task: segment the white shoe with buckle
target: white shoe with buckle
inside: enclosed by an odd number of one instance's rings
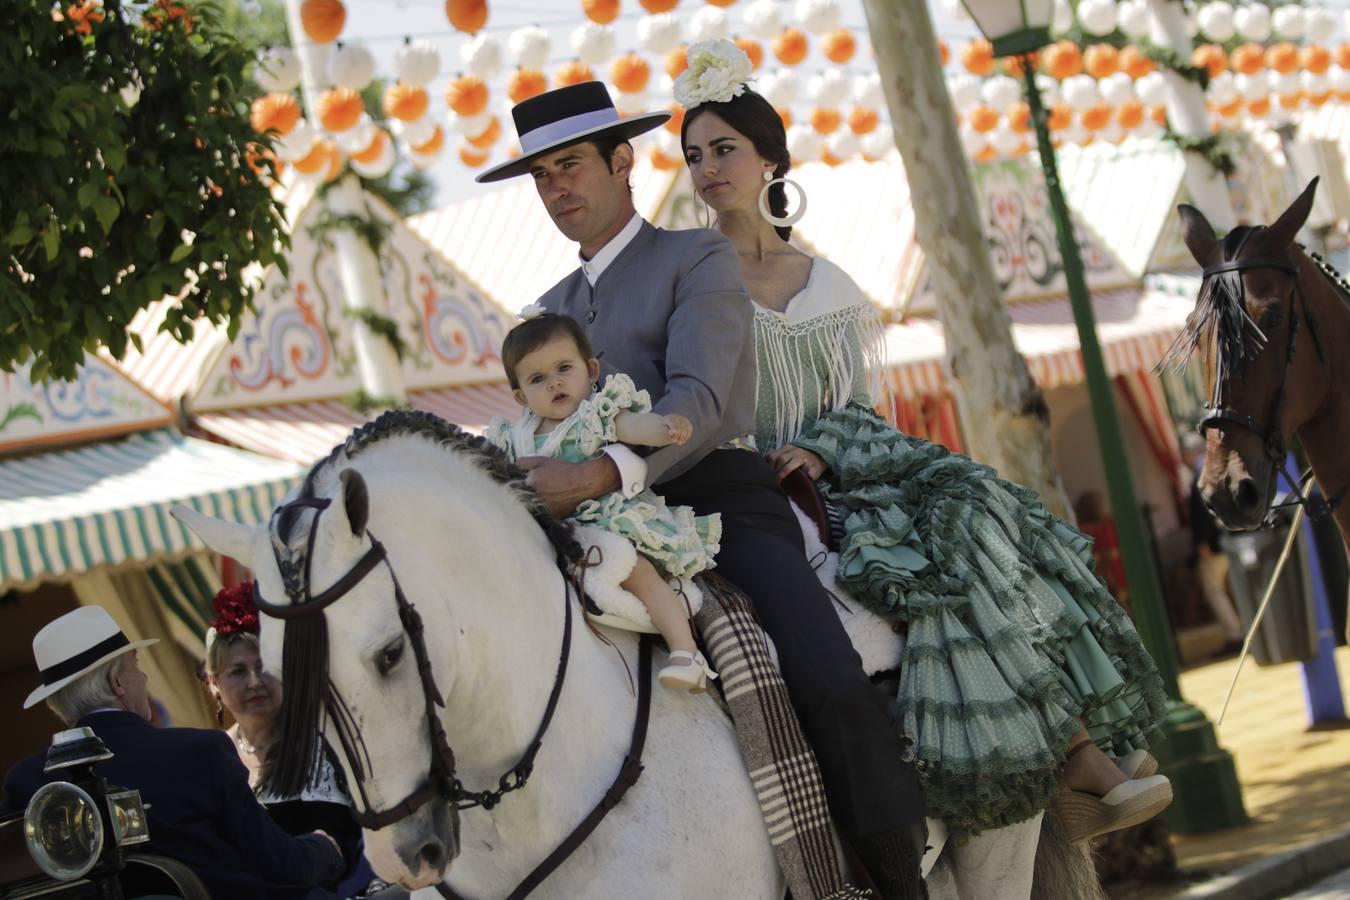
[[[670,663],[658,672],[658,680],[663,687],[684,690],[692,693],[701,693],[707,690],[707,681],[718,677],[717,673],[712,670],[702,653],[697,651],[676,650],[669,654]]]

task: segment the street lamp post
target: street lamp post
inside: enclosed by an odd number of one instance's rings
[[[1155,567],[1125,452],[1125,441],[1095,327],[1095,317],[1069,210],[1062,192],[1044,106],[1036,82],[1032,52],[1050,43],[1049,27],[1054,0],[962,0],[965,7],[992,45],[996,56],[1023,56],[1027,99],[1034,126],[1072,310],[1076,322],[1088,391],[1129,590],[1134,621],[1162,676],[1170,702],[1163,728],[1165,738],[1156,752],[1174,784],[1175,800],[1168,819],[1177,831],[1188,832],[1206,831],[1240,824],[1247,821],[1231,755],[1218,746],[1213,728],[1202,712],[1181,699],[1170,630]]]

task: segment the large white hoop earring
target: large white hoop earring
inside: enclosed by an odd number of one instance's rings
[[[791,227],[801,220],[807,209],[807,196],[800,184],[785,177],[778,178],[768,178],[758,197],[759,212],[763,218],[775,227]],[[781,217],[773,215],[768,204],[768,192],[775,183],[781,183],[793,187],[799,195],[799,205],[796,211]],[[771,173],[766,172],[766,177]]]

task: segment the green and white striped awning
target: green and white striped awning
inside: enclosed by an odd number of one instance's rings
[[[305,467],[185,436],[171,430],[159,430],[69,450],[45,453],[0,461],[0,590],[29,586],[44,580],[58,580],[99,567],[177,559],[205,548],[199,539],[170,516],[170,507],[180,503],[217,517],[248,524],[264,522],[277,502],[302,479]]]

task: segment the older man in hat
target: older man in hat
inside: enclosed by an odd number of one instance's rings
[[[607,372],[624,372],[652,396],[657,414],[682,414],[694,424],[692,440],[639,457],[630,449],[613,445],[597,460],[581,464],[539,459],[521,460],[532,484],[555,514],[569,514],[579,502],[619,490],[630,496],[649,485],[673,504],[690,506],[699,514],[720,513],[724,525],[717,570],[748,594],[778,650],[785,682],[819,762],[834,818],[888,898],[920,893],[918,865],[923,850],[925,806],[914,766],[904,760],[888,697],[870,683],[826,593],[805,558],[802,533],[774,470],[752,445],[756,376],[752,336],[752,308],[731,243],[713,230],[670,231],[651,226],[635,211],[629,180],[635,159],[628,139],[663,124],[667,112],[619,117],[603,83],[589,82],[549,92],[519,103],[512,111],[523,152],[519,157],[480,174],[482,182],[529,174],[557,229],[579,245],[579,267],[538,300],[542,307],[580,321]]]
[[[137,649],[156,643],[157,639],[130,641],[104,609],[90,605],[64,615],[41,629],[33,640],[34,654],[43,684],[26,699],[25,710],[44,700],[67,725],[90,727],[115,756],[95,767],[111,784],[139,790],[146,804],[150,836],[146,851],[173,858],[191,867],[216,898],[315,898],[335,896],[321,886],[337,884],[346,866],[334,840],[320,833],[294,838],[277,827],[251,792],[245,768],[224,732],[197,729],[152,727],[147,677],[137,664]],[[6,777],[0,814],[24,809],[35,791],[53,779],[44,773],[45,752],[19,762]]]

